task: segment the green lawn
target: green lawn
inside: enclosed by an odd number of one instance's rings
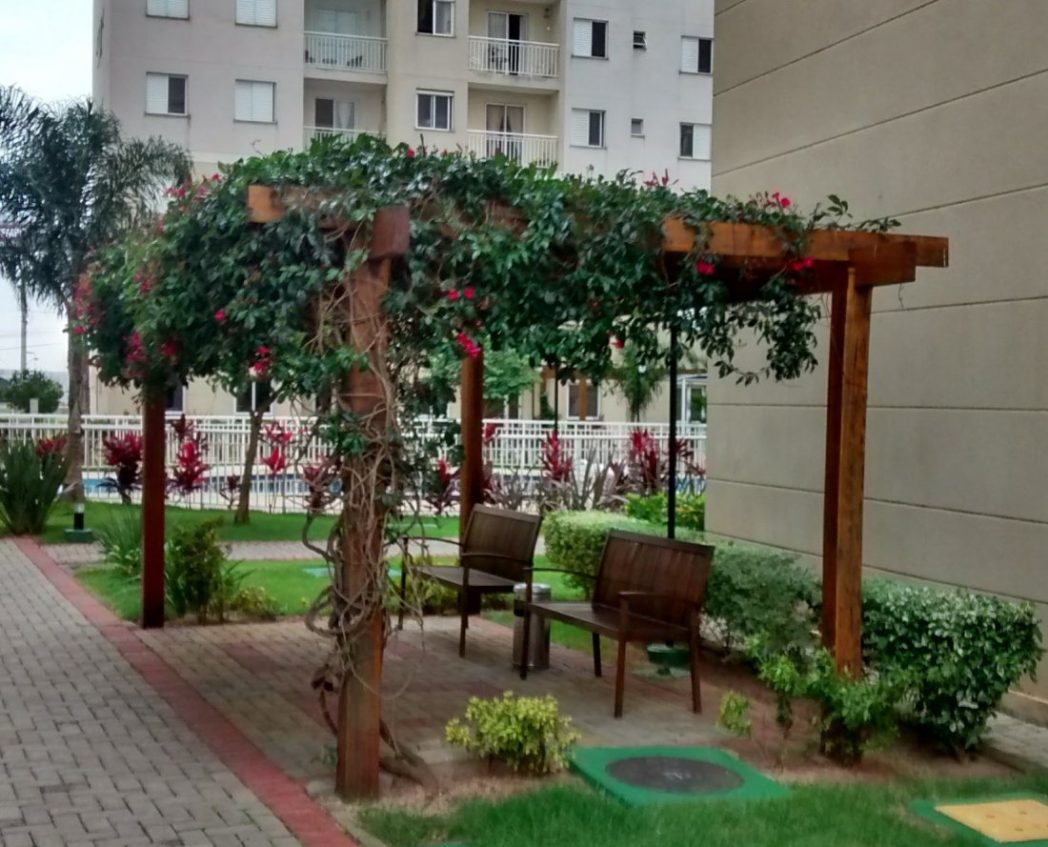
[[[188,509],[169,505],[166,510],[167,528],[215,518],[222,520],[222,526],[219,533],[221,540],[228,542],[239,541],[296,541],[301,539],[305,516],[301,514],[282,514],[253,511],[248,525],[234,525],[232,511],[211,509]],[[57,504],[40,539],[45,543],[61,543],[65,540],[64,531],[72,526],[72,515],[69,503]],[[103,526],[114,517],[135,508],[113,503],[89,502],[87,502],[85,518],[87,527],[96,529]],[[436,518],[425,518],[425,533],[432,537],[458,537],[458,516]],[[312,524],[310,536],[312,540],[325,538],[334,524],[334,517],[322,516]],[[409,528],[409,532],[414,535],[419,534],[417,525]]]
[[[913,799],[951,800],[1020,791],[1048,792],[1048,776],[1009,779],[911,783],[888,785],[798,786],[782,799],[686,803],[631,809],[582,787],[567,786],[550,788],[498,802],[468,801],[447,816],[427,817],[398,810],[368,809],[363,814],[364,825],[393,847],[414,847],[447,841],[479,847],[576,847],[587,844],[608,847],[794,847],[970,847],[985,843],[968,835],[939,828],[913,815],[906,806]]]
[[[248,574],[243,582],[243,586],[260,586],[268,592],[285,616],[302,614],[327,582],[326,574],[310,573],[311,569],[322,568],[322,561],[251,561],[240,564],[240,568]],[[120,617],[129,620],[137,620],[140,610],[140,583],[123,576],[111,567],[104,566],[78,569],[75,577]]]

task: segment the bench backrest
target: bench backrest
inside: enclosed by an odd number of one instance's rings
[[[486,557],[482,555],[472,555],[465,561],[470,568],[520,582],[525,580],[524,569],[532,566],[534,553],[541,523],[541,516],[487,506],[475,506],[471,512],[463,545],[463,553],[498,553],[499,557]]]
[[[637,591],[660,595],[669,599],[653,601],[637,601],[634,605],[636,612],[672,625],[687,627],[692,606],[703,604],[714,553],[712,546],[614,530],[610,532],[604,547],[593,596],[594,604],[617,607],[620,603],[619,592]]]

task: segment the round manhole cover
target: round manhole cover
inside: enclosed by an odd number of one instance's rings
[[[697,794],[718,792],[737,788],[743,784],[743,778],[735,772],[722,766],[700,760],[671,756],[641,756],[622,759],[609,764],[606,769],[609,775],[622,782],[644,789],[674,793],[690,793]]]

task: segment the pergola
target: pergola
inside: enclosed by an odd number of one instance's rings
[[[815,230],[808,235],[806,255],[815,265],[798,284],[801,294],[831,296],[831,322],[828,375],[823,554],[823,636],[843,673],[861,673],[861,591],[863,492],[868,361],[872,294],[874,287],[915,281],[917,267],[947,267],[948,241],[942,238],[844,230]],[[346,675],[339,707],[337,787],[344,797],[366,797],[378,793],[381,669],[384,622],[378,605],[356,650],[355,673]],[[665,220],[661,248],[670,271],[694,251],[701,236],[705,251],[716,255],[734,302],[758,299],[762,286],[789,262],[781,235],[770,228],[744,224],[714,223],[700,236],[681,219]],[[354,347],[379,357],[388,342],[382,322],[377,320],[390,282],[392,262],[408,254],[410,226],[406,207],[382,209],[374,220],[368,259],[348,280]],[[164,625],[163,551],[164,535],[164,409],[162,397],[144,397],[142,626]],[[461,526],[464,530],[473,506],[482,499],[483,354],[464,360],[461,389],[463,461],[461,472]],[[351,589],[363,578],[353,567],[363,551],[381,550],[382,535],[345,521],[341,583]],[[366,417],[379,409],[377,378],[366,369],[353,369],[340,388],[343,406]],[[251,185],[246,198],[252,224],[265,224],[280,220],[285,210],[275,188]],[[672,449],[670,498],[676,490]]]

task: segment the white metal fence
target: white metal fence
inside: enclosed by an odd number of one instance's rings
[[[305,65],[319,69],[335,71],[349,71],[373,73],[385,73],[387,65],[387,40],[383,38],[320,32],[305,32]]]
[[[469,69],[473,70],[501,75],[540,78],[557,78],[559,74],[560,49],[558,44],[471,36],[469,40]]]
[[[347,141],[352,141],[362,135],[369,135],[381,138],[385,135],[378,131],[372,130],[309,126],[305,126],[303,131],[304,133],[304,145],[307,146],[315,139],[320,137],[337,136],[341,136],[347,139]]]
[[[252,479],[253,504],[259,509],[302,511],[306,490],[301,473],[306,466],[322,461],[328,452],[324,442],[309,439],[312,421],[306,418],[266,417]],[[248,416],[187,416],[194,433],[206,438],[207,486],[186,498],[186,505],[221,508],[229,504],[235,496],[228,478],[241,476],[250,433]],[[627,456],[631,434],[647,430],[665,450],[669,435],[669,424],[645,423],[560,421],[557,431],[565,451],[580,468],[589,460],[600,466]],[[485,422],[486,431],[493,434],[484,451],[497,472],[537,474],[541,461],[543,444],[555,428],[552,421],[492,419]],[[118,494],[103,484],[113,471],[105,461],[105,441],[141,431],[141,417],[91,415],[83,418],[85,487],[89,498],[115,500]],[[0,438],[28,438],[33,440],[64,435],[66,431],[65,415],[0,415]],[[680,425],[678,437],[688,451],[688,460],[704,469],[706,462],[706,428],[702,425]],[[434,439],[455,422],[439,419],[425,419],[410,437]],[[167,466],[174,466],[179,446],[173,430],[169,427],[166,448]],[[271,471],[263,461],[275,451],[283,457],[287,466]],[[279,444],[279,433],[289,433],[287,445]],[[176,423],[178,416],[171,416],[168,423]]]
[[[537,163],[547,165],[556,163],[558,156],[558,136],[552,136],[492,131],[468,130],[467,135],[468,150],[484,158],[491,158],[501,154],[516,162],[526,164]]]

